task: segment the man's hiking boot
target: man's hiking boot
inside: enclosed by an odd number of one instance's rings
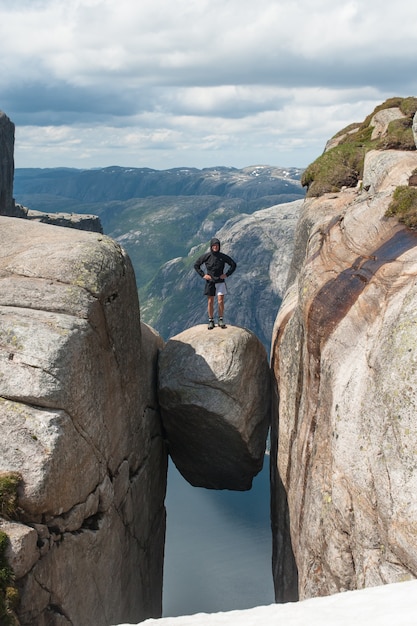
[[[215,325],[214,323],[214,319],[209,319],[208,328],[208,330],[214,329]]]
[[[226,329],[226,324],[224,322],[222,317],[220,317],[218,321],[218,325],[219,327],[224,329],[225,327]]]

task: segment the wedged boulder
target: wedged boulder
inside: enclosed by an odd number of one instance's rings
[[[262,468],[267,434],[270,418],[270,373],[265,349],[257,337],[246,329],[231,326],[227,328],[208,331],[206,326],[200,325],[182,332],[168,341],[159,356],[159,399],[169,452],[178,470],[191,485],[214,489],[247,490],[251,488],[253,478]]]
[[[122,621],[138,621],[161,614],[167,456],[163,440],[156,391],[156,360],[164,341],[146,326],[141,328],[136,284],[130,260],[116,242],[99,234],[0,216],[0,471],[20,472],[23,480],[18,492],[19,521],[1,528],[11,534],[9,555],[21,596],[18,616],[22,626],[66,623],[105,626]]]

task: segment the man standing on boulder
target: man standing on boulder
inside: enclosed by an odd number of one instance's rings
[[[224,310],[224,297],[227,293],[227,289],[225,279],[230,276],[236,270],[236,263],[232,258],[220,251],[220,242],[216,237],[210,240],[210,251],[200,256],[194,264],[194,268],[201,277],[206,281],[204,293],[208,299],[208,315],[209,319],[208,328],[210,330],[214,328],[214,302],[215,296],[217,296],[218,308],[218,326],[221,328],[226,328],[223,318]],[[230,267],[225,273],[224,269],[226,264]],[[205,271],[201,270],[201,265],[205,265]]]

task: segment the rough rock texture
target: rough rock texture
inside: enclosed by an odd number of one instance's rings
[[[417,422],[417,367],[417,234],[404,228],[393,218],[384,217],[395,187],[407,180],[417,164],[417,152],[370,153],[365,164],[364,190],[349,190],[306,201],[296,234],[295,251],[286,297],[277,317],[273,336],[272,365],[279,395],[279,419],[273,418],[271,451],[273,484],[274,571],[277,599],[294,597],[298,570],[300,598],[409,579],[417,576]],[[290,535],[297,568],[292,563]]]
[[[166,450],[162,439],[156,392],[156,359],[163,340],[144,325],[141,330],[135,281],[129,259],[115,242],[101,235],[0,216],[0,454],[0,470],[21,472],[23,481],[18,493],[21,513],[17,521],[1,527],[10,535],[9,559],[14,569],[21,595],[19,614],[22,625],[92,624],[102,626],[123,621],[137,621],[161,614],[162,572],[165,526]]]
[[[371,195],[385,191],[392,191],[397,185],[409,185],[410,172],[416,167],[416,152],[405,152],[393,150],[380,151],[374,150],[366,153],[365,160],[363,182],[363,188]]]
[[[405,116],[398,107],[391,107],[393,108],[383,109],[376,112],[371,119],[370,124],[373,128],[371,139],[372,140],[376,139],[382,136],[386,133],[389,124],[394,120],[404,118]]]
[[[0,110],[0,215],[12,215],[14,207],[13,194],[14,160],[14,136],[15,126],[7,116]]]
[[[270,374],[265,349],[253,333],[241,328],[233,327],[208,331],[206,326],[201,325],[187,330],[168,341],[159,356],[159,398],[170,455],[178,469],[187,481],[195,486],[217,489],[250,490],[253,478],[262,468],[270,416]]]

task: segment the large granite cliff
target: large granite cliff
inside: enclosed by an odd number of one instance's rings
[[[166,483],[167,455],[163,439],[156,392],[156,358],[163,341],[145,325],[141,327],[135,279],[129,259],[117,243],[101,235],[8,217],[0,217],[0,452],[0,472],[20,474],[17,511],[0,519],[0,530],[10,538],[6,556],[12,568],[20,597],[18,612],[20,625],[34,626],[93,623],[98,626],[125,621],[136,621],[161,614],[165,515],[164,502]]]
[[[294,256],[287,291],[275,325],[272,346],[272,365],[277,393],[272,432],[272,475],[275,585],[278,600],[317,596],[417,577],[417,428],[416,424],[417,348],[416,338],[417,318],[417,233],[395,217],[387,217],[387,211],[399,191],[415,201],[416,191],[413,187],[417,162],[415,144],[401,149],[367,150],[359,182],[352,180],[353,187],[328,189],[329,181],[314,177],[322,163],[312,174],[316,189],[304,203],[296,233]],[[378,128],[378,141],[385,141],[391,121],[400,119],[404,129],[404,115],[394,106],[381,122],[381,115],[368,118],[369,134]],[[400,219],[414,225],[411,210]],[[324,158],[330,161],[332,146]]]

